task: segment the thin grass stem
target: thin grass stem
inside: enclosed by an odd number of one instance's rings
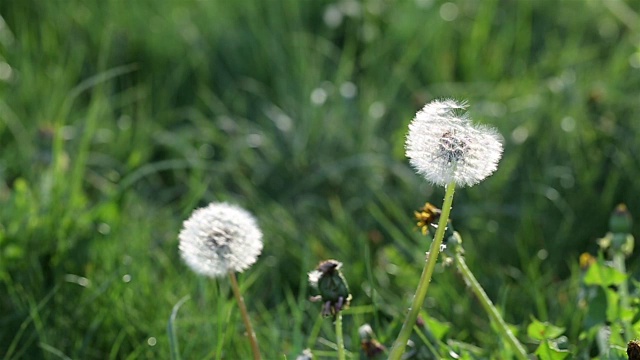
[[[178,339],[176,330],[177,314],[182,305],[188,300],[190,299],[190,296],[185,296],[177,302],[173,307],[168,323],[167,328],[171,353],[171,360],[181,360]]]
[[[466,264],[464,257],[460,251],[456,251],[455,258],[455,262],[458,269],[462,275],[465,281],[472,290],[489,316],[491,320],[496,326],[500,334],[509,344],[516,358],[520,360],[527,360],[528,358],[526,351],[522,345],[517,339],[509,328],[504,320],[475,277]]]
[[[246,330],[248,334],[252,350],[254,360],[261,360],[260,352],[256,335],[251,324],[250,320],[244,300],[240,292],[235,273],[230,271],[229,276],[234,294],[238,303],[240,310],[245,326]]]
[[[389,355],[389,359],[393,360],[397,360],[401,359],[412,331],[417,320],[418,315],[426,297],[427,292],[435,267],[440,250],[452,205],[455,189],[455,182],[451,182],[446,187],[445,195],[442,210],[434,239],[431,244],[424,268],[422,273],[410,308],[397,339],[395,341]]]
[[[338,311],[336,315],[335,324],[336,330],[336,337],[338,357],[339,360],[345,360],[345,354],[343,334],[342,325],[342,311]]]

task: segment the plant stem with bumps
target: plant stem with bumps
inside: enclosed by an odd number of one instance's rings
[[[426,262],[421,276],[410,308],[398,337],[395,341],[389,355],[389,359],[394,360],[400,360],[403,354],[410,336],[416,323],[417,318],[424,302],[437,260],[440,250],[452,205],[456,182],[450,182],[446,187],[443,206],[435,236],[429,250]]]

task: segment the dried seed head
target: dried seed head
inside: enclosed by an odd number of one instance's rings
[[[502,154],[502,146],[499,135],[492,128],[474,125],[464,111],[467,105],[453,100],[436,100],[424,106],[416,115],[410,124],[405,146],[406,154],[414,168],[429,181],[435,184],[444,186],[451,182],[455,182],[458,186],[472,186],[483,180],[495,171]]]
[[[255,263],[263,248],[261,232],[254,217],[250,213],[238,206],[225,203],[211,203],[206,207],[195,210],[189,219],[185,220],[179,236],[179,252],[185,262],[194,272],[211,277],[218,277],[223,276],[230,272],[242,272]]]

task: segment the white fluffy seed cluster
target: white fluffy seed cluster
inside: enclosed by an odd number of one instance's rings
[[[445,186],[453,181],[459,186],[472,186],[483,180],[495,171],[502,154],[503,149],[500,136],[493,128],[473,124],[465,112],[466,104],[452,100],[436,100],[425,105],[416,115],[410,124],[405,146],[406,155],[417,172],[431,182],[437,185]]]
[[[247,211],[238,206],[226,203],[211,203],[207,207],[196,209],[188,219],[184,221],[182,230],[179,235],[179,249],[181,257],[190,268],[196,273],[211,277],[217,277],[224,276],[230,272],[242,272],[255,263],[263,248],[262,233],[254,217]]]

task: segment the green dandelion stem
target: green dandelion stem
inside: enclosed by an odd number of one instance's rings
[[[451,209],[456,185],[455,182],[451,182],[446,186],[446,190],[442,210],[434,239],[430,247],[426,262],[422,273],[410,308],[397,339],[395,341],[389,355],[389,360],[397,360],[401,359],[410,336],[416,323],[418,315],[426,297],[427,292],[435,267],[440,250]]]
[[[345,352],[343,336],[342,323],[342,311],[337,311],[335,322],[336,339],[337,345],[338,359],[341,360],[345,360]]]
[[[622,321],[625,339],[628,341],[633,339],[633,332],[630,324],[626,315],[626,312],[630,310],[629,299],[629,293],[628,286],[626,278],[624,281],[620,283],[619,287],[620,305],[620,310],[624,314],[620,317]],[[623,274],[627,274],[626,269],[625,260],[625,256],[624,252],[620,250],[615,250],[613,257],[613,264],[615,268]]]
[[[455,258],[456,265],[466,282],[470,287],[491,319],[491,320],[497,327],[500,334],[509,344],[515,354],[515,357],[520,360],[527,360],[528,358],[526,351],[522,345],[517,339],[507,325],[504,320],[475,277],[466,264],[464,257],[460,251],[456,251]]]
[[[261,360],[261,357],[257,339],[250,320],[244,300],[241,294],[235,274],[232,270],[229,274],[234,295],[238,303],[244,324],[249,337],[250,342],[253,353],[254,360]]]

